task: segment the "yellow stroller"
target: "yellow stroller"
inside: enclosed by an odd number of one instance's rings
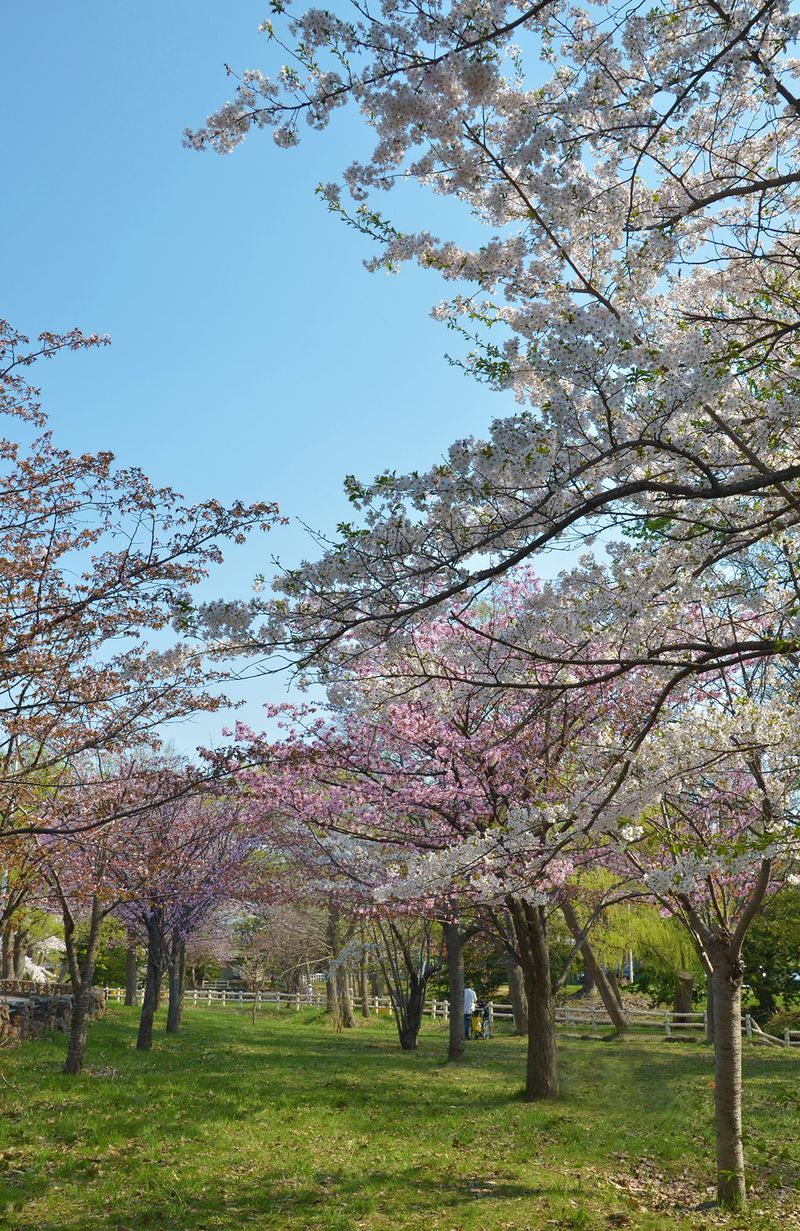
[[[491,1035],[491,1025],[489,1004],[482,1002],[478,1002],[471,1016],[471,1025],[472,1037],[476,1039],[488,1039]]]

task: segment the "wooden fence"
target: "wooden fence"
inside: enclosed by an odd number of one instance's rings
[[[204,987],[197,989],[187,989],[184,994],[184,1004],[193,1006],[248,1007],[259,1010],[262,1006],[297,1012],[304,1008],[325,1007],[325,992],[315,987],[311,999],[304,993],[286,993],[275,991],[248,992],[240,989]],[[677,1036],[686,1031],[706,1032],[706,1012],[677,1013],[668,1010],[631,1008],[625,1011],[631,1029],[659,1029],[667,1038]],[[562,1004],[556,1007],[556,1024],[565,1027],[607,1028],[612,1024],[603,1007]],[[785,1030],[783,1038],[765,1034],[748,1013],[743,1017],[742,1030],[748,1039],[800,1047],[800,1031]],[[433,1019],[447,1019],[449,1015],[449,1001],[432,999],[426,1002],[424,1012]],[[392,1015],[393,1009],[389,997],[369,997],[370,1012],[380,1016]],[[490,1002],[490,1019],[514,1020],[511,1004]],[[124,989],[108,987],[106,991],[110,1002],[121,1003],[124,999]],[[354,1008],[360,1012],[362,1004],[361,997],[354,997]]]

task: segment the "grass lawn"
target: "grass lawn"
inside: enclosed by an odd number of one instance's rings
[[[564,1099],[555,1105],[528,1105],[520,1100],[525,1044],[510,1034],[472,1043],[464,1066],[445,1066],[445,1024],[427,1023],[416,1054],[400,1053],[391,1021],[375,1020],[336,1036],[319,1011],[263,1012],[254,1027],[246,1011],[187,1007],[181,1037],[158,1036],[151,1054],[134,1051],[136,1011],[117,1007],[90,1029],[87,1072],[77,1081],[59,1074],[65,1040],[55,1038],[0,1053],[0,1226],[21,1231],[142,1231],[199,1231],[271,1228],[289,1231],[534,1231],[542,1229],[661,1231],[722,1226],[770,1231],[800,1226],[800,1144],[798,1140],[800,1053],[746,1049],[746,1146],[755,1193],[748,1217],[722,1217],[700,1204],[712,1198],[712,1094],[709,1049],[699,1044],[632,1038],[618,1043],[563,1038],[559,1047]]]

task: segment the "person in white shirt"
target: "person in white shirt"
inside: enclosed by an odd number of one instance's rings
[[[471,1035],[471,1017],[477,1003],[477,996],[471,984],[471,981],[467,981],[464,994],[464,1022],[465,1038],[469,1039]]]

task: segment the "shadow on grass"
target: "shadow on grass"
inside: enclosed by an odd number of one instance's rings
[[[530,1200],[565,1195],[562,1189],[478,1177],[461,1179],[432,1176],[429,1167],[415,1166],[401,1170],[349,1173],[340,1168],[296,1177],[274,1168],[244,1176],[239,1173],[220,1177],[219,1184],[198,1189],[184,1183],[166,1192],[149,1195],[139,1190],[121,1191],[115,1200],[104,1202],[103,1216],[108,1222],[95,1223],[82,1212],[63,1210],[56,1220],[17,1225],[39,1231],[83,1231],[97,1225],[112,1227],[117,1231],[203,1231],[207,1228],[271,1227],[328,1228],[332,1231],[348,1231],[362,1220],[382,1219],[384,1225],[401,1228],[412,1213],[424,1222],[446,1209],[449,1217],[458,1222],[464,1208],[479,1203],[487,1207],[484,1217],[493,1225],[492,1205],[508,1201]],[[24,1193],[17,1196],[24,1219]]]

